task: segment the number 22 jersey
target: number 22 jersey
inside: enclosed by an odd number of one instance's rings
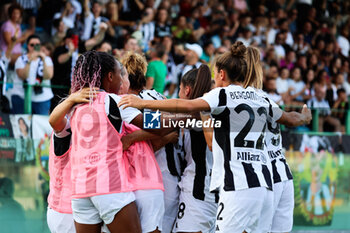
[[[257,187],[264,187],[272,189],[272,171],[270,159],[268,157],[265,142],[269,105],[265,99],[259,96],[255,90],[250,87],[246,88],[236,85],[230,85],[223,88],[216,88],[211,91],[202,97],[209,105],[211,109],[211,115],[217,121],[221,121],[221,127],[214,128],[212,145],[213,155],[213,166],[210,190],[217,190],[222,188],[225,191],[231,191],[240,190]],[[279,119],[282,113],[276,114],[274,118]]]

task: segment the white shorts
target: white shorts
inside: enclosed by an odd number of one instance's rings
[[[72,199],[73,218],[77,223],[84,224],[97,224],[103,222],[107,225],[111,223],[114,219],[115,215],[123,208],[135,200],[135,196],[133,192],[126,192],[122,193],[116,193],[103,195],[99,195],[91,197],[83,198]]]
[[[134,192],[135,196],[135,200],[140,218],[142,231],[143,233],[151,232],[157,229],[162,232],[162,225],[164,213],[164,194],[162,190],[139,190]]]
[[[292,230],[293,222],[294,196],[294,189],[293,180],[288,180],[274,184],[274,212],[271,229],[271,232],[289,232]]]
[[[273,211],[273,192],[264,187],[257,187],[248,189],[233,191],[220,191],[220,199],[217,214],[217,223],[216,230],[222,233],[241,233],[245,231],[249,233],[265,233],[269,231],[271,227]]]
[[[174,227],[173,232],[200,232],[204,233],[215,232],[215,227],[217,210],[218,204],[216,203],[199,200],[193,197],[192,193],[186,192],[181,192],[180,195],[178,212]]]
[[[74,233],[76,232],[73,218],[73,215],[71,214],[60,213],[48,207],[47,212],[47,222],[49,229],[51,233]]]
[[[164,203],[165,209],[162,227],[162,232],[164,233],[168,233],[172,232],[172,231],[177,214],[178,207],[179,201],[179,196],[180,190],[178,186],[178,178],[170,174],[169,171],[164,171],[162,172],[164,188],[165,189],[164,194]]]

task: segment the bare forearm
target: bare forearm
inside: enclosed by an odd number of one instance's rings
[[[30,62],[28,62],[23,69],[20,69],[16,70],[18,77],[22,80],[26,80],[28,78],[30,67]]]
[[[69,52],[62,54],[58,57],[58,62],[61,64],[65,63],[71,58],[72,52],[67,51]]]
[[[132,143],[141,141],[145,141],[154,139],[159,138],[159,135],[156,134],[149,131],[146,131],[141,129],[136,131],[135,131],[127,135],[131,139]]]
[[[135,0],[135,4],[136,3],[138,8],[140,9],[138,10],[143,10],[144,9],[144,5],[141,1],[137,0]]]
[[[156,139],[151,140],[151,143],[154,151],[157,151],[169,143],[171,143],[172,139],[172,138],[171,134],[169,134],[163,137],[159,137]]]
[[[307,117],[304,115],[300,113],[296,112],[284,112],[282,116],[277,122],[281,124],[283,124],[290,127],[295,127],[307,124]]]
[[[46,62],[44,62],[43,77],[43,79],[47,80],[52,78],[53,76],[53,67],[50,67],[46,65]]]
[[[57,132],[59,132],[63,130],[65,126],[66,122],[65,117],[71,109],[75,103],[67,99],[63,101],[63,102],[56,106],[50,115],[49,120],[49,122],[52,128]]]
[[[170,112],[183,113],[187,112],[188,113],[193,111],[189,100],[179,99],[171,99],[167,100],[143,100],[144,106],[144,108],[153,109],[158,109],[164,111]]]
[[[99,44],[104,39],[105,35],[105,31],[101,30],[100,30],[97,35],[96,35],[92,38],[86,41],[85,44],[86,50],[88,50],[88,51],[92,49],[95,45]]]

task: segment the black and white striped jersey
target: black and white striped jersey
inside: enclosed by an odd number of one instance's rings
[[[161,171],[161,172],[166,171],[168,171],[171,175],[176,176],[180,179],[182,172],[183,168],[183,157],[180,146],[176,144],[169,143],[164,147],[155,152],[155,156]],[[152,90],[143,90],[139,93],[139,97],[146,100],[160,100],[165,99],[167,98],[155,90],[151,89]],[[144,110],[148,110],[150,109],[146,109]]]
[[[257,91],[260,96],[264,98],[269,102],[269,106],[268,119],[266,131],[266,146],[269,159],[270,157],[272,167],[273,179],[274,183],[277,183],[293,179],[291,171],[286,161],[286,160],[282,145],[282,139],[280,129],[280,125],[273,119],[276,119],[275,115],[280,116],[282,115],[281,111],[278,105],[266,95],[266,93],[262,91]]]
[[[181,147],[183,147],[184,154],[184,158],[186,161],[186,168],[185,168],[181,178],[181,182],[179,184],[180,189],[185,192],[192,193],[193,197],[199,200],[210,202],[216,202],[215,194],[210,192],[209,188],[210,186],[211,174],[213,163],[213,156],[207,145],[203,132],[202,128],[194,128],[192,129],[180,129],[179,138],[179,143]]]
[[[237,85],[230,85],[223,88],[216,88],[211,91],[202,97],[209,105],[211,109],[211,115],[217,121],[221,121],[221,127],[214,128],[212,148],[213,152],[213,166],[210,189],[212,191],[222,188],[226,191],[231,191],[259,187],[266,187],[272,190],[272,170],[270,161],[267,157],[265,141],[269,104],[266,100],[259,96],[253,88],[249,87],[245,89]]]

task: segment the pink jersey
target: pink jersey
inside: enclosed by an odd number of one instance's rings
[[[98,93],[98,97],[94,100],[92,104],[83,104],[76,109],[71,119],[72,139],[71,159],[72,173],[72,186],[73,198],[81,198],[105,194],[134,191],[129,181],[129,177],[126,171],[127,161],[123,155],[123,150],[121,140],[121,136],[115,129],[106,115],[104,103],[106,92]]]
[[[155,157],[153,149],[149,142],[145,141],[141,141],[133,144],[129,147],[127,151],[124,151],[124,156],[126,156],[129,162],[129,164],[127,168],[130,180],[133,185],[135,190],[154,189],[159,189],[164,190],[162,175]],[[128,134],[141,129],[133,125],[123,122],[123,134]]]
[[[52,209],[58,212],[63,213],[72,214],[71,203],[71,198],[72,194],[71,189],[71,176],[70,153],[70,149],[64,154],[60,156],[56,156],[55,152],[54,154],[53,136],[52,134],[51,138],[49,156],[49,164],[50,186],[50,192],[48,198],[48,206]]]

